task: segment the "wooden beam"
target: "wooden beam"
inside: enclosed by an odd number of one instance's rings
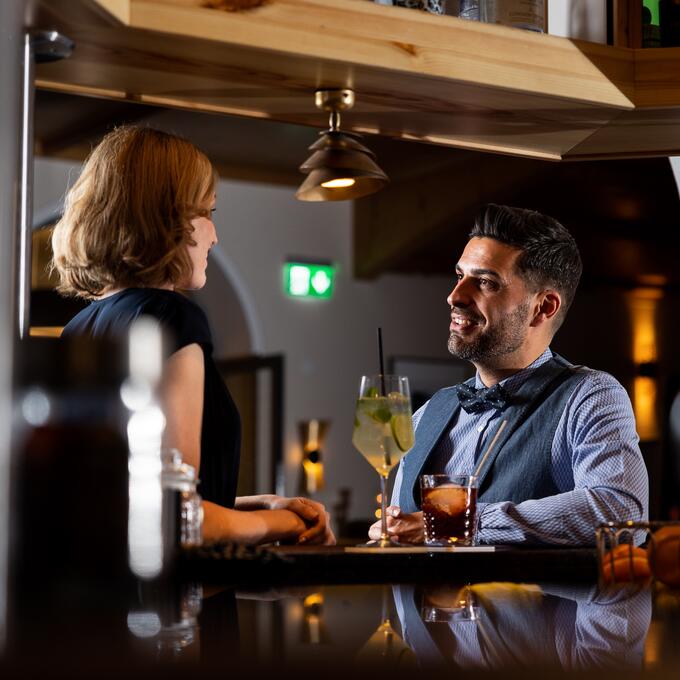
[[[314,109],[311,92],[320,87],[353,87],[357,93],[357,106],[342,119],[349,130],[460,148],[544,159],[612,157],[623,155],[662,155],[665,148],[676,150],[680,124],[667,116],[660,125],[636,127],[639,109],[663,107],[680,111],[680,49],[642,50],[608,46],[381,5],[361,0],[270,0],[247,11],[222,11],[219,1],[206,8],[204,0],[40,0],[40,24],[54,26],[71,36],[78,45],[71,59],[37,66],[37,82],[44,87],[184,109],[245,116],[322,127],[327,117]],[[599,134],[622,121],[629,125],[630,136]]]

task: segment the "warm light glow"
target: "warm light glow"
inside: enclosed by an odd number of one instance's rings
[[[321,184],[322,187],[330,189],[339,188],[345,188],[353,186],[355,184],[355,180],[351,178],[339,178],[337,179],[330,180]]]
[[[63,326],[31,326],[29,330],[29,337],[47,337],[56,338],[60,337],[63,330]]]
[[[628,297],[628,305],[631,313],[632,323],[633,361],[637,364],[655,362],[657,358],[657,341],[655,317],[659,299],[662,297],[662,291],[655,288],[640,288],[631,292]]]
[[[313,494],[324,488],[325,484],[324,477],[323,463],[319,462],[315,463],[306,458],[303,461],[303,466],[306,478],[306,490],[308,494]]]
[[[377,519],[381,519],[381,508],[378,508],[375,512],[374,514]]]
[[[646,670],[657,668],[660,664],[663,639],[663,628],[662,621],[656,621],[652,620],[650,624],[644,647],[644,666]]]
[[[638,433],[642,441],[649,441],[658,439],[659,434],[656,413],[656,403],[657,387],[655,378],[639,376],[634,379],[633,396],[633,405],[636,421]]]
[[[323,441],[328,425],[326,421],[314,419],[301,423],[301,435],[303,446],[303,458],[302,462],[305,475],[306,491],[311,494],[315,493],[323,489],[325,485],[323,460],[322,455]]]
[[[303,633],[303,639],[310,644],[321,644],[325,635],[323,627],[322,610],[324,599],[322,593],[313,593],[305,598],[303,603],[304,613],[305,630]]]
[[[632,333],[632,358],[635,365],[656,364],[658,358],[658,346],[656,322],[656,313],[659,301],[663,296],[663,290],[655,287],[646,287],[633,290],[626,296],[631,317]],[[657,391],[656,378],[645,376],[636,376],[633,387],[633,406],[638,433],[642,441],[656,440],[659,436],[659,428],[656,403]]]
[[[305,597],[303,604],[305,608],[311,607],[317,605],[323,605],[324,601],[323,594],[321,593],[313,593]]]
[[[319,422],[316,418],[309,421],[307,440],[304,444],[304,450],[307,454],[312,451],[318,451],[320,447],[319,436]]]

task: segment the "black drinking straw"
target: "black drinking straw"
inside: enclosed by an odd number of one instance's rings
[[[383,350],[382,335],[382,331],[381,327],[377,327],[377,338],[378,348],[379,362],[381,385],[382,391],[380,396],[385,396],[385,386],[384,369]]]

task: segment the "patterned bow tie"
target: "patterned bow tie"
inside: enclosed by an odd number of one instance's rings
[[[489,388],[476,389],[464,383],[456,386],[456,389],[461,406],[468,413],[479,413],[490,409],[503,410],[509,402],[510,398],[506,390],[499,383]]]

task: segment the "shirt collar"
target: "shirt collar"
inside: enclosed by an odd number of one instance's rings
[[[512,393],[516,392],[529,377],[534,370],[551,359],[553,354],[550,348],[546,348],[546,350],[534,361],[525,368],[499,382],[505,388],[507,392]],[[475,377],[475,388],[480,389],[485,387],[478,372]]]

